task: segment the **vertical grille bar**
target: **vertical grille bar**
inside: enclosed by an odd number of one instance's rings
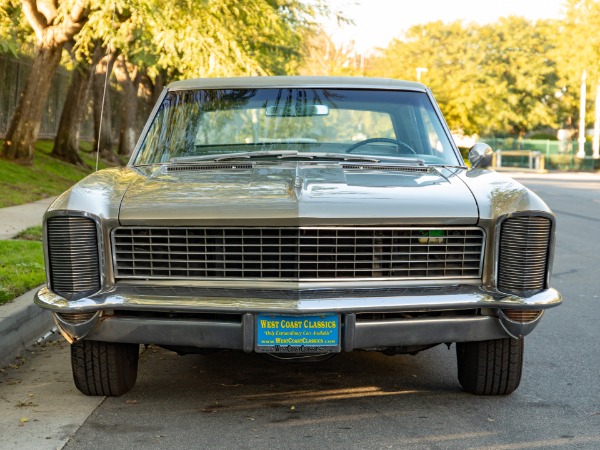
[[[66,298],[71,299],[93,293],[100,289],[100,278],[97,231],[95,222],[89,218],[61,216],[50,218],[47,223],[48,251],[49,262],[50,284],[53,291]]]
[[[498,289],[503,292],[512,293],[518,295],[530,294],[545,289],[548,267],[548,260],[551,238],[551,220],[545,217],[535,216],[519,216],[505,220],[501,226],[498,271]]]

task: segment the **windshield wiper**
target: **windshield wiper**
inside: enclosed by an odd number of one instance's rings
[[[292,151],[280,151],[261,151],[200,156],[180,157],[172,158],[169,163],[178,164],[194,163],[200,161],[219,161],[241,159],[248,159],[266,157],[274,157],[278,159],[295,158],[315,160],[316,159],[327,159],[332,160],[355,161],[380,162],[381,158],[366,156],[346,154],[332,153],[304,152]]]
[[[429,165],[433,166],[437,168],[456,169],[465,169],[468,168],[464,165],[459,165],[441,164],[431,164]]]
[[[425,165],[424,160],[414,157],[405,157],[381,156],[377,155],[377,157],[373,156],[356,154],[334,153],[328,153],[308,152],[306,153],[302,153],[297,157],[302,157],[305,155],[313,157],[310,159],[329,159],[346,161],[367,162],[379,163],[383,161],[391,161],[395,163],[408,164],[413,166],[417,165],[421,166]],[[287,156],[283,156],[280,158],[289,157]]]
[[[379,163],[383,161],[387,161],[395,163],[424,166],[425,161],[416,157],[410,157],[379,156],[375,156],[355,154],[316,152],[300,152],[292,150],[272,150],[267,151],[241,152],[222,154],[198,156],[178,157],[170,159],[170,164],[178,164],[195,163],[199,161],[214,161],[216,162],[228,160],[261,158],[268,157],[280,159],[293,158],[315,160],[332,160],[354,162],[366,162]]]
[[[193,163],[199,161],[220,161],[234,159],[245,159],[265,157],[279,157],[290,154],[297,155],[297,151],[257,151],[253,152],[242,152],[219,154],[199,156],[178,157],[169,159],[171,164]]]
[[[314,152],[297,152],[297,154],[287,154],[278,157],[282,159],[287,158],[305,158],[313,160],[331,160],[354,161],[378,162],[382,159],[368,156],[355,155],[349,154],[332,153]]]

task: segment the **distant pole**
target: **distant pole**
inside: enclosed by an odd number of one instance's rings
[[[363,77],[365,74],[364,65],[365,67],[364,60],[364,54],[362,51],[360,54],[360,72]]]
[[[585,120],[586,86],[586,70],[584,70],[582,76],[582,80],[580,94],[580,111],[579,126],[578,151],[576,155],[577,157],[582,159],[585,158],[585,150],[584,146],[586,141],[585,134]]]
[[[417,68],[416,69],[417,81],[420,82],[421,76],[421,74],[428,71],[428,69],[427,68],[419,67]]]
[[[594,137],[593,135],[593,159],[600,159],[600,78],[597,83],[596,91],[595,110]]]

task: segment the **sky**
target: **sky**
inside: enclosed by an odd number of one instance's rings
[[[564,0],[368,0],[329,0],[329,4],[333,10],[341,10],[346,17],[354,20],[355,25],[344,25],[340,29],[333,20],[325,24],[325,28],[337,44],[354,40],[356,52],[367,53],[377,47],[386,47],[389,42],[413,25],[440,20],[447,22],[462,20],[466,23],[473,22],[481,24],[493,22],[502,17],[512,15],[522,16],[531,20],[546,18],[558,18],[562,16]]]

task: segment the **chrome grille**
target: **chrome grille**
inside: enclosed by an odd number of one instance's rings
[[[481,276],[483,245],[483,231],[477,228],[432,229],[428,228],[349,228],[196,228],[129,227],[115,229],[113,236],[116,278],[270,279],[283,280],[363,279],[395,279],[476,278]]]
[[[93,220],[83,217],[72,217],[62,216],[50,218],[47,223],[47,232],[50,284],[53,291],[68,299],[98,291],[100,286],[98,247],[96,225]]]
[[[498,290],[519,295],[542,290],[546,287],[546,281],[551,234],[551,220],[545,217],[535,216],[520,216],[506,219],[501,225],[498,272]]]

